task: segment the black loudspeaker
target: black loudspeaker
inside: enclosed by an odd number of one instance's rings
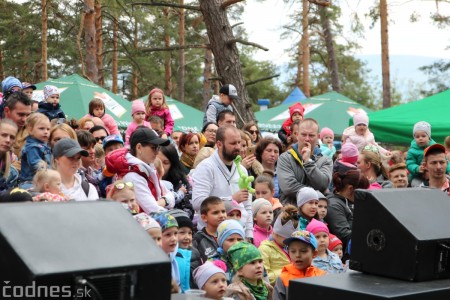
[[[412,281],[420,281],[444,278],[450,278],[450,197],[445,193],[439,190],[421,188],[411,189],[389,189],[369,191],[364,192],[365,197],[355,202],[351,247],[350,264],[351,269],[368,273]]]
[[[118,203],[110,201],[88,201],[84,202],[49,203],[9,203],[0,205],[0,280],[2,299],[8,297],[15,298],[44,299],[51,298],[123,300],[134,299],[170,299],[171,269],[169,259],[125,209]]]

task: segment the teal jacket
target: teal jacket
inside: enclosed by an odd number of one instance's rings
[[[411,143],[411,145],[407,153],[406,160],[406,164],[407,168],[411,175],[411,177],[418,176],[422,177],[421,176],[420,172],[419,174],[419,169],[422,162],[425,148],[432,145],[437,143],[432,139],[431,138],[429,144],[423,147],[419,147],[414,139],[413,139]],[[446,173],[448,174],[450,171],[450,164],[448,164],[447,167]]]

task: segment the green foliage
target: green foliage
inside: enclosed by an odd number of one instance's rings
[[[428,96],[448,90],[450,88],[450,84],[448,83],[448,79],[450,75],[450,61],[439,60],[430,65],[418,68],[425,73],[428,77],[428,88],[421,90],[421,92],[424,96]]]

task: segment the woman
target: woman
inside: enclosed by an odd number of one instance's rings
[[[64,138],[69,138],[74,140],[77,141],[77,139],[76,132],[68,125],[64,123],[63,123],[55,125],[52,129],[51,129],[49,137],[49,145],[52,149],[56,142]]]
[[[370,145],[366,145],[363,149],[358,158],[357,165],[358,169],[363,173],[370,183],[370,189],[392,188],[392,183],[388,179],[388,173],[382,163],[380,154],[379,153],[377,147]]]
[[[262,137],[261,138],[260,132],[255,122],[252,121],[248,123],[243,127],[243,131],[249,132],[251,137],[252,144],[255,145],[259,142]]]
[[[17,181],[19,173],[12,165],[13,155],[11,151],[13,145],[18,131],[18,127],[14,122],[9,119],[2,119],[0,122],[0,192],[5,191],[12,187],[16,186]]]
[[[255,154],[256,158],[262,165],[264,170],[269,170],[275,174],[274,178],[275,192],[274,197],[277,198],[279,197],[279,189],[278,180],[276,172],[276,164],[282,150],[282,145],[280,141],[274,138],[268,137],[261,139],[257,146],[255,150]]]
[[[180,159],[181,162],[184,167],[185,174],[188,175],[193,168],[194,163],[197,155],[200,149],[200,134],[196,133],[189,132],[187,133],[183,133],[180,138],[179,143],[179,149],[182,153]]]
[[[64,138],[55,143],[53,150],[53,162],[55,170],[59,172],[61,176],[61,191],[69,198],[77,201],[96,200],[99,198],[96,188],[85,180],[78,172],[81,165],[81,156],[87,156],[89,155],[87,151],[81,148],[77,141],[68,138]]]
[[[202,130],[202,133],[205,137],[207,141],[205,145],[205,147],[210,147],[214,148],[215,147],[216,139],[216,135],[218,127],[215,122],[207,122],[204,126]]]
[[[164,209],[172,199],[167,200],[167,197],[171,197],[170,193],[166,194],[166,190],[162,188],[158,178],[156,170],[153,165],[159,151],[160,146],[165,146],[169,145],[170,141],[159,137],[152,129],[140,125],[133,133],[130,138],[130,149],[125,148],[119,149],[109,153],[106,157],[106,164],[108,172],[115,173],[126,182],[134,182],[136,199],[141,210],[148,214],[160,211]]]
[[[330,232],[333,232],[343,243],[344,249],[345,249],[351,237],[353,216],[353,206],[355,199],[355,189],[367,189],[369,186],[369,182],[366,177],[357,170],[350,170],[344,173],[335,172],[332,179],[334,187],[334,194],[328,197],[329,203],[326,218],[325,216],[325,221],[328,225]]]

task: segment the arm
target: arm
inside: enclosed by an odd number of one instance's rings
[[[252,204],[252,194],[249,193],[248,200],[243,203],[248,215],[248,218],[246,224],[245,232],[246,238],[253,238],[253,232],[254,234],[253,227],[253,223]]]
[[[168,137],[169,136],[170,136],[173,130],[174,125],[174,121],[172,117],[169,109],[168,108],[165,110],[164,117],[164,130]]]
[[[129,181],[134,183],[136,199],[139,205],[145,213],[149,214],[153,212],[157,212],[163,210],[163,207],[158,206],[157,201],[152,194],[149,188],[148,189],[148,184],[145,178],[135,173],[131,172],[126,174],[123,178],[124,181]]]
[[[207,122],[216,122],[217,115],[217,111],[215,106],[213,105],[208,105],[207,111],[206,112],[206,116]]]
[[[192,204],[195,211],[199,213],[201,204],[205,198],[209,197],[214,185],[214,173],[209,165],[202,163],[196,168],[191,177],[193,181],[192,194],[191,204]]]
[[[333,169],[333,164],[331,158],[327,156],[322,156],[316,161],[304,162],[304,169],[306,173],[308,182],[310,186],[319,191],[324,192],[328,187],[331,181]]]
[[[409,172],[414,175],[418,175],[420,166],[417,162],[417,160],[410,148],[407,153],[406,160],[406,165]]]
[[[114,134],[118,134],[119,135],[120,133],[118,129],[117,125],[111,115],[105,113],[103,117],[101,118],[108,130],[110,135]]]
[[[273,270],[271,266],[272,265],[271,262],[270,256],[271,252],[269,247],[262,243],[259,248],[258,248],[261,254],[263,260],[263,264],[266,269],[270,284],[274,284],[276,280],[277,276]]]
[[[42,170],[48,167],[46,162],[43,158],[44,154],[42,153],[38,147],[28,147],[26,153],[26,159],[29,166],[33,173],[35,173],[39,170]]]
[[[282,128],[278,131],[278,135],[279,139],[283,142],[282,143],[286,144],[287,142],[287,136],[286,131]]]
[[[295,198],[298,190],[305,186],[304,182],[306,178],[302,177],[303,178],[296,178],[291,162],[292,158],[290,153],[286,152],[279,157],[276,170],[280,191],[288,198]]]

